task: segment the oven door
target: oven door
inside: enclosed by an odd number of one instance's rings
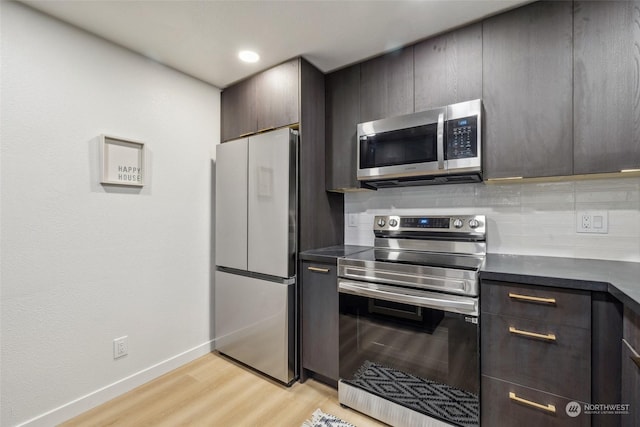
[[[479,425],[479,404],[478,299],[409,288],[339,279],[339,397],[341,403],[394,425],[421,425],[414,420],[410,423],[399,421],[407,418],[407,412],[431,419],[438,419],[453,425],[470,426]],[[389,417],[390,409],[379,410],[387,401],[403,413]]]
[[[364,181],[436,174],[442,174],[445,170],[444,135],[444,121],[446,109],[434,110],[358,124],[358,163],[357,178]]]

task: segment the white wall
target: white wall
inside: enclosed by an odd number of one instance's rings
[[[1,426],[12,426],[37,418],[29,425],[51,425],[209,350],[212,331],[210,280],[212,188],[212,154],[219,139],[220,90],[17,4],[2,1],[1,20],[1,244]],[[108,189],[98,184],[97,136],[103,133],[144,141],[148,150],[148,182],[142,190]],[[113,338],[129,336],[129,355],[115,361],[112,356]]]
[[[493,185],[482,184],[466,184],[379,190],[375,192],[351,193],[345,195],[345,244],[373,245],[374,238],[372,230],[374,216],[381,214],[486,214],[488,224],[488,251],[492,253],[555,256],[633,261],[640,262],[640,177],[552,183],[532,183]],[[609,218],[609,235],[576,234],[576,212],[582,210],[607,210]]]

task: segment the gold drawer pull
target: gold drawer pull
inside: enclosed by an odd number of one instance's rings
[[[512,326],[509,327],[509,332],[515,334],[525,336],[527,337],[541,339],[551,341],[556,341],[556,335],[552,333],[546,334],[541,334],[527,331],[519,330]]]
[[[328,269],[324,268],[312,267],[308,267],[309,272],[310,271],[322,273],[328,273],[331,271]]]
[[[551,413],[556,413],[556,409],[555,405],[551,404],[544,405],[525,399],[516,396],[516,394],[512,392],[509,392],[509,398],[514,401]]]
[[[509,298],[522,301],[539,303],[550,304],[556,304],[556,299],[554,298],[548,298],[538,297],[526,295],[517,294],[513,293],[509,293]]]

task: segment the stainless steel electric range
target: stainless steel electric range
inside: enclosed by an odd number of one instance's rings
[[[375,244],[373,248],[338,260],[339,322],[339,400],[342,405],[355,409],[394,426],[479,426],[479,341],[478,308],[479,272],[486,258],[486,218],[482,215],[426,216],[377,216],[374,221]]]

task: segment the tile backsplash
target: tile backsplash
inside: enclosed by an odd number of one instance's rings
[[[408,215],[486,214],[488,225],[487,236],[489,253],[496,253],[586,258],[631,261],[640,262],[640,177],[545,183],[469,184],[398,188],[345,194],[345,244],[372,246],[374,239],[372,229],[374,216],[391,214]],[[578,234],[576,230],[577,212],[590,210],[608,211],[608,234]]]

